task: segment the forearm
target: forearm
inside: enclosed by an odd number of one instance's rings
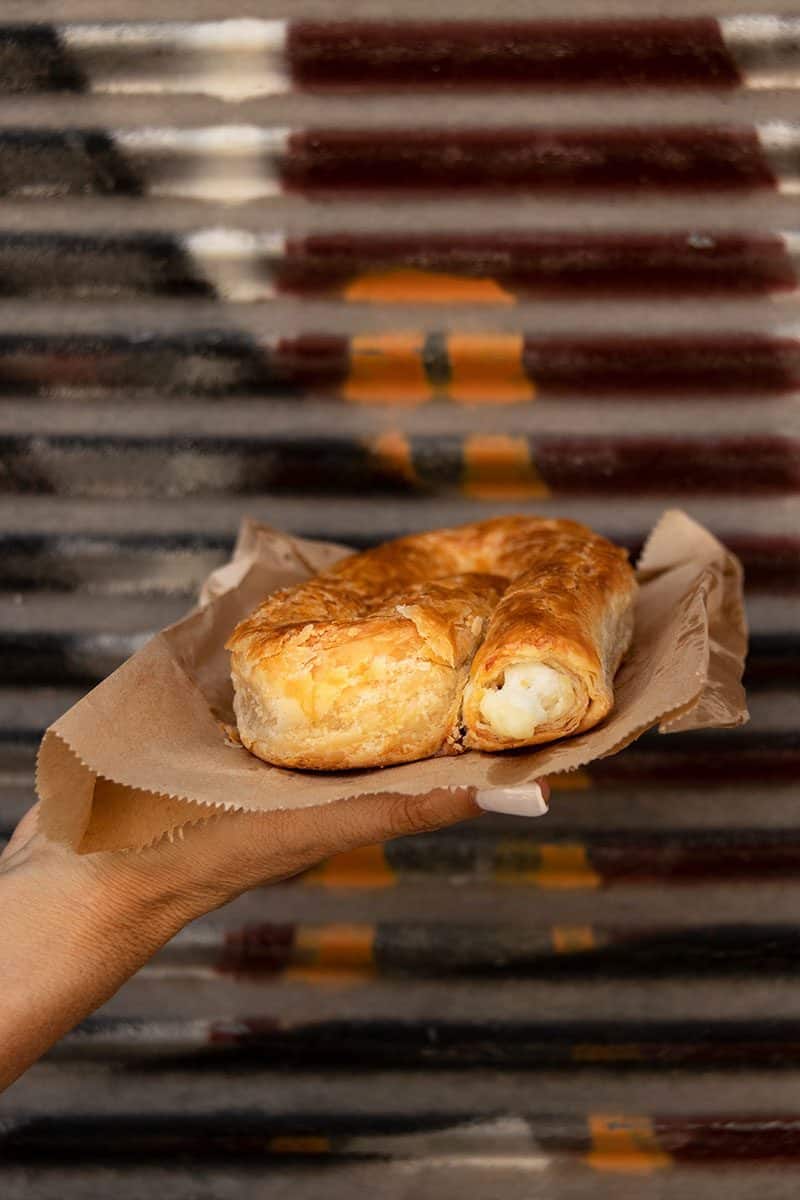
[[[0,992],[0,1091],[12,1082],[64,1034],[109,998],[182,924],[159,898],[119,877],[111,887],[108,881],[74,865],[57,849],[50,854],[24,848],[0,865],[0,961],[2,965],[2,988]]]
[[[133,853],[79,855],[37,834],[35,809],[20,823],[0,866],[0,1091],[17,1077],[69,1029],[109,998],[155,951],[188,922],[253,887],[287,879],[332,854],[411,833],[429,831],[480,815],[472,791],[442,789],[414,797],[390,794],[370,795],[312,808],[261,813],[246,812],[219,814],[182,831],[182,836]],[[532,787],[528,812],[538,816],[546,807],[541,790]]]

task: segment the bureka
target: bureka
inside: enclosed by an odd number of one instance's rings
[[[406,537],[345,558],[301,585],[272,594],[238,626],[229,640],[238,729],[244,746],[269,763],[288,767],[323,770],[380,766],[471,749],[500,751],[549,741],[592,728],[613,708],[613,677],[631,641],[636,582],[625,551],[575,521],[520,516],[503,518]]]

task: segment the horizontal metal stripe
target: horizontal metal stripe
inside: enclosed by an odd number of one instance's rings
[[[673,86],[677,84],[730,87],[744,82],[714,19],[657,20],[632,21],[528,22],[292,22],[285,51],[283,22],[246,20],[145,25],[132,22],[116,26],[5,26],[4,41],[20,55],[35,37],[57,36],[93,91],[152,92],[199,91],[234,98],[285,91],[289,73],[296,87],[395,87],[546,86],[555,83],[609,85]],[[3,91],[26,91],[59,86],[27,60],[14,61]],[[791,63],[793,44],[778,25],[761,50],[762,57],[784,53]],[[749,39],[748,67],[757,69],[759,46]],[[235,83],[229,80],[236,66],[244,77]],[[744,42],[743,30],[735,45]]]
[[[423,1113],[415,1119],[347,1114],[332,1122],[313,1113],[289,1114],[283,1118],[265,1118],[257,1109],[232,1111],[220,1109],[203,1118],[170,1118],[166,1113],[124,1120],[105,1118],[103,1144],[111,1154],[128,1152],[187,1151],[192,1144],[206,1157],[214,1157],[222,1151],[232,1158],[329,1155],[387,1160],[395,1153],[404,1158],[435,1149],[437,1137],[444,1135],[459,1148],[470,1154],[480,1147],[502,1153],[509,1143],[517,1150],[521,1139],[534,1145],[527,1121],[523,1118],[505,1122],[456,1113],[432,1119]],[[70,1118],[62,1116],[50,1121],[20,1112],[9,1119],[2,1146],[6,1159],[23,1159],[32,1152],[60,1155],[74,1153],[85,1130],[89,1112]],[[156,1133],[160,1117],[161,1137]],[[210,1132],[217,1127],[219,1136]]]
[[[442,495],[463,490],[485,499],[556,500],[563,496],[671,493],[673,497],[715,494],[783,495],[800,491],[800,444],[796,438],[755,434],[736,437],[605,437],[553,435],[464,439],[452,437],[360,441],[336,438],[160,438],[61,436],[0,436],[0,489],[4,492],[92,497],[223,495],[249,496],[269,490],[285,494],[351,494],[368,489],[386,494],[420,491]]]
[[[617,236],[578,233],[502,235],[312,233],[302,238],[226,228],[196,231],[186,236],[168,234],[107,235],[46,233],[0,234],[0,291],[1,295],[101,297],[105,295],[218,296],[238,303],[272,298],[276,290],[306,296],[337,296],[355,302],[395,303],[502,304],[523,296],[571,295],[589,289],[600,294],[758,294],[796,289],[796,235],[686,231],[682,233]]]
[[[90,0],[20,0],[21,13],[26,20],[33,21],[36,13],[40,13],[39,19],[54,20],[56,10],[60,20],[74,22],[92,20],[96,9]],[[478,0],[440,0],[441,18],[485,20],[487,15]],[[297,0],[295,19],[334,20],[340,15],[335,0]],[[749,8],[746,0],[718,0],[714,10],[722,14],[761,13],[768,14],[776,9],[765,0],[751,0]],[[381,21],[387,12],[380,0],[353,0],[349,14],[355,20]],[[219,20],[230,16],[229,6],[221,0],[198,0],[192,15],[195,20]],[[615,18],[641,19],[641,7],[630,0],[604,0],[603,12]],[[534,0],[534,13],[537,19],[564,20],[563,7],[554,0]],[[164,16],[158,0],[137,0],[137,20],[155,21]],[[117,0],[107,0],[106,20],[123,23],[131,20],[130,5]],[[519,18],[519,0],[497,0],[492,15],[495,19],[514,20]],[[405,11],[409,20],[431,20],[429,6],[422,0],[408,0]],[[574,17],[589,20],[597,14],[596,0],[574,0]],[[672,17],[696,16],[697,0],[673,0]],[[269,18],[285,15],[285,7],[277,0],[266,0],[262,7]],[[781,11],[791,13],[797,9],[796,0],[786,0]]]
[[[477,458],[515,456],[521,438],[572,438],[578,429],[612,442],[620,437],[659,438],[687,437],[694,442],[777,435],[782,438],[800,437],[800,408],[794,395],[749,398],[733,403],[724,397],[682,402],[684,422],[676,427],[674,412],[667,396],[656,402],[640,404],[588,396],[566,400],[555,396],[528,403],[497,405],[490,403],[453,405],[445,401],[402,407],[389,413],[383,404],[345,404],[335,407],[325,397],[310,397],[302,403],[290,395],[262,397],[251,394],[199,398],[178,394],[166,404],[151,394],[133,395],[126,405],[122,394],[97,396],[102,403],[77,403],[82,395],[62,388],[32,404],[30,397],[5,397],[0,405],[0,437],[37,436],[44,428],[53,439],[152,442],[154,449],[172,441],[229,445],[246,441],[304,446],[346,443],[371,446],[382,461],[406,454],[406,443],[463,445],[467,467],[474,469]],[[529,395],[533,387],[519,374],[509,377],[505,390]],[[463,385],[477,389],[477,380],[461,375]],[[598,423],[598,404],[602,405],[602,421]]]
[[[180,238],[168,233],[135,235],[99,236],[92,234],[18,234],[0,232],[0,296],[18,296],[67,295],[82,298],[93,297],[146,295],[210,297],[215,290],[197,271]]]
[[[98,614],[98,629],[88,628],[71,614],[54,608],[52,614],[28,615],[24,607],[18,620],[11,612],[0,632],[0,664],[4,685],[29,684],[63,685],[97,683],[142,646],[149,637],[181,615],[185,604],[181,597],[157,597],[162,606],[140,616],[125,614],[111,620],[111,625]],[[755,633],[750,640],[750,649],[745,681],[748,686],[795,685],[800,677],[800,643],[796,633],[777,637]],[[708,768],[719,770],[725,754],[733,751],[727,744],[716,753],[710,740],[693,758],[708,751]],[[745,731],[732,736],[738,753],[743,754],[751,736]],[[677,744],[671,739],[670,767],[678,767],[679,759]],[[89,600],[109,603],[102,595],[83,597],[75,612]],[[592,769],[602,773],[614,769],[600,759]],[[768,747],[763,746],[759,757],[768,755]],[[70,596],[56,595],[54,599],[71,600]],[[128,602],[137,598],[130,595],[123,598]]]
[[[756,126],[651,126],[647,128],[604,129],[384,130],[287,129],[251,126],[218,126],[205,129],[75,130],[3,129],[0,133],[0,194],[12,197],[133,194],[144,193],[242,202],[287,191],[306,193],[535,190],[577,192],[599,189],[744,191],[779,187],[798,188],[800,133],[795,125],[779,123]]]
[[[434,1145],[409,1159],[401,1150],[396,1161],[337,1160],[334,1169],[326,1159],[320,1170],[313,1170],[313,1159],[270,1161],[270,1186],[293,1192],[302,1189],[303,1200],[349,1200],[360,1191],[382,1196],[382,1200],[402,1200],[412,1170],[419,1193],[433,1188],[438,1200],[463,1200],[464,1195],[480,1194],[502,1183],[507,1200],[523,1200],[542,1175],[556,1166],[568,1176],[570,1200],[615,1200],[620,1194],[620,1155],[610,1168],[587,1169],[585,1162],[576,1160],[553,1162],[553,1157],[535,1149],[517,1147],[496,1154],[492,1145],[462,1154],[455,1152],[446,1134],[441,1149]],[[63,1200],[64,1191],[85,1189],[88,1196],[113,1186],[116,1200],[140,1200],[142,1193],[154,1187],[162,1200],[196,1200],[196,1169],[179,1162],[167,1164],[81,1164],[61,1163],[48,1165],[9,1165],[4,1171],[8,1200],[27,1200],[33,1188],[38,1200]],[[672,1164],[668,1170],[656,1167],[646,1174],[640,1158],[636,1164],[636,1193],[638,1200],[678,1200],[691,1191],[694,1200],[716,1200],[720,1167],[715,1163]],[[202,1173],[209,1196],[224,1196],[226,1188],[246,1192],[261,1164],[207,1162]],[[735,1171],[726,1172],[725,1188],[728,1200],[750,1200],[764,1185],[764,1162],[738,1163]],[[797,1168],[790,1163],[782,1163],[780,1184],[788,1188],[798,1183]]]
[[[796,202],[787,194],[756,192],[707,194],[699,214],[696,194],[676,191],[645,197],[635,191],[604,192],[568,197],[557,193],[530,194],[522,206],[515,192],[493,194],[490,204],[476,204],[474,195],[452,192],[446,197],[434,195],[396,195],[390,210],[368,197],[339,197],[334,204],[299,205],[296,196],[275,196],[266,204],[258,198],[231,208],[222,203],[209,210],[189,198],[149,196],[146,205],[134,197],[55,196],[47,204],[2,203],[0,226],[5,233],[92,235],[111,239],[131,235],[190,237],[210,230],[241,231],[259,240],[279,230],[300,240],[308,234],[394,234],[414,238],[425,232],[447,240],[457,233],[485,237],[546,233],[606,235],[613,239],[660,234],[681,236],[687,233],[772,236],[779,231],[792,231],[797,225]],[[630,98],[622,93],[605,100],[601,114],[608,123],[630,117]],[[791,120],[793,93],[762,96],[764,115],[773,116],[780,112]],[[563,121],[565,95],[538,96],[536,110],[549,108],[555,125]],[[65,124],[81,124],[86,98],[75,98],[63,118]],[[584,119],[591,120],[590,106],[597,110],[597,97],[590,92],[582,95]],[[493,102],[485,92],[471,101],[483,110]],[[723,104],[729,120],[734,96],[729,93]],[[423,117],[430,122],[432,100],[427,97]],[[451,98],[441,97],[447,116],[452,116]],[[117,105],[128,113],[132,101],[120,97]],[[494,99],[504,113],[508,107],[508,96]],[[385,103],[397,115],[396,98],[387,97]],[[200,101],[185,102],[195,116]],[[690,120],[693,108],[685,103],[681,111]],[[319,99],[328,113],[333,98]],[[647,105],[641,120],[649,119],[654,111]],[[531,98],[522,95],[519,102],[528,106]],[[219,107],[214,101],[212,117],[218,117]],[[97,107],[110,103],[96,99]],[[718,316],[705,307],[706,316]],[[41,112],[37,124],[45,122]]]
[[[249,979],[272,977],[299,964],[332,975],[366,967],[359,956],[364,934],[373,944],[368,969],[383,976],[419,978],[423,976],[478,975],[482,977],[601,975],[614,978],[634,974],[649,976],[683,972],[706,976],[776,971],[791,974],[800,970],[800,931],[780,925],[724,926],[709,925],[691,929],[609,927],[600,925],[529,928],[501,925],[395,923],[355,927],[329,925],[257,924],[212,931],[205,927],[178,935],[155,959],[152,970],[155,978],[188,979],[193,973],[208,971]],[[327,947],[323,962],[306,949],[320,945]]]
[[[121,25],[101,24],[77,24],[57,26],[59,36],[71,58],[78,64],[87,81],[87,90],[103,93],[142,94],[204,93],[239,102],[251,96],[277,94],[290,88],[285,48],[286,22],[282,20],[263,20],[240,18],[214,22],[191,21],[127,22]]]
[[[0,130],[0,196],[52,198],[72,194],[86,195],[125,194],[135,196],[142,193],[141,180],[117,150],[112,136],[101,130],[88,130],[64,132],[55,129],[48,131]]]
[[[795,268],[782,238],[690,232],[685,234],[615,237],[588,234],[470,235],[405,235],[314,234],[288,240],[285,257],[270,264],[275,286],[280,290],[309,296],[338,294],[352,301],[401,302],[411,297],[420,302],[438,302],[505,303],[518,296],[565,295],[584,289],[611,294],[743,293],[788,290],[796,286]],[[239,298],[235,280],[223,294],[234,300]]]
[[[438,1019],[379,1021],[365,1019],[280,1023],[269,1018],[240,1018],[227,1021],[143,1021],[100,1017],[87,1020],[59,1044],[54,1057],[117,1057],[134,1062],[138,1059],[248,1055],[252,1062],[350,1064],[355,1057],[364,1064],[393,1066],[423,1064],[427,1067],[517,1064],[532,1069],[571,1069],[600,1064],[620,1069],[644,1069],[655,1066],[689,1069],[753,1066],[792,1067],[800,1061],[800,1023],[783,1021],[747,1022],[575,1022],[457,1022]]]
[[[388,844],[385,851],[391,868],[400,877],[440,872],[463,883],[492,879],[506,886],[550,886],[581,887],[595,877],[601,886],[619,886],[660,881],[661,885],[691,880],[708,883],[723,880],[743,882],[780,876],[791,879],[796,876],[800,865],[800,845],[791,839],[766,838],[756,832],[692,833],[684,829],[676,838],[665,833],[643,838],[634,834],[604,837],[596,832],[577,843],[566,840],[549,840],[547,831],[517,839],[491,838],[453,839],[444,846],[408,843],[402,840]]]
[[[742,789],[735,784],[658,786],[655,790],[647,780],[632,786],[605,787],[602,792],[585,777],[577,789],[571,776],[551,776],[552,799],[545,832],[549,840],[583,844],[596,831],[618,830],[629,834],[667,832],[678,840],[685,830],[692,836],[707,830],[724,840],[726,830],[793,833],[796,823],[795,788],[761,780]],[[654,895],[643,914],[615,906],[615,893],[599,894],[604,910],[578,913],[573,903],[566,912],[545,904],[545,897],[533,913],[517,891],[492,886],[494,918],[507,920],[509,929],[541,930],[553,923],[589,925],[600,920],[636,935],[645,920],[648,932],[728,924],[745,928],[762,920],[766,911],[789,932],[795,925],[787,891],[783,908],[775,899],[775,888],[768,907],[749,911],[727,908],[732,896],[744,901],[747,891],[719,888],[712,909],[707,887],[705,905],[662,909]],[[339,921],[358,924],[365,918],[400,924],[419,921],[420,881],[409,888],[386,889],[370,896],[370,911],[366,915],[359,895],[316,891],[305,885],[272,891],[271,921]],[[0,745],[0,827],[8,831],[35,799],[33,789],[35,742]],[[0,712],[4,724],[17,732],[56,718],[81,696],[77,689],[26,689],[3,688],[0,694]],[[193,937],[214,939],[232,922],[262,924],[265,914],[255,893],[221,915],[214,914],[187,929],[190,956]],[[439,894],[435,918],[459,924],[474,917],[465,890],[451,892],[448,885]],[[507,837],[527,837],[531,831],[528,819],[486,815],[481,820],[482,837],[492,832]],[[43,715],[33,721],[23,716],[26,706],[42,705]],[[440,830],[438,839],[461,838],[463,829]],[[472,892],[480,906],[486,889]],[[479,923],[484,925],[486,913],[481,906]],[[679,894],[687,894],[692,885],[685,885]]]
[[[78,63],[66,50],[55,26],[39,23],[0,24],[0,93],[63,92],[81,92],[85,90],[83,75]]]
[[[415,1120],[345,1112],[337,1119],[304,1112],[277,1120],[254,1109],[213,1109],[203,1116],[180,1116],[164,1108],[121,1120],[88,1108],[73,1115],[60,1114],[50,1120],[16,1111],[6,1124],[2,1151],[9,1162],[42,1158],[73,1159],[91,1133],[108,1158],[189,1154],[206,1163],[223,1155],[232,1162],[292,1156],[309,1161],[331,1158],[383,1160],[383,1181],[390,1182],[390,1160],[424,1163],[426,1157],[452,1168],[463,1163],[493,1165],[497,1181],[506,1162],[522,1168],[527,1159],[540,1170],[549,1161],[541,1155],[582,1156],[594,1147],[594,1160],[608,1158],[608,1170],[625,1171],[626,1157],[637,1174],[672,1162],[742,1165],[759,1161],[786,1164],[796,1162],[799,1119],[789,1111],[737,1117],[724,1110],[696,1115],[592,1115],[590,1110],[573,1115],[553,1116],[514,1112],[486,1117],[463,1107],[440,1116],[421,1115]],[[597,1175],[590,1175],[593,1195],[614,1195],[602,1188]],[[654,1196],[638,1178],[638,1195]],[[659,1194],[667,1195],[660,1179]],[[602,1141],[597,1131],[607,1131]]]
[[[93,500],[67,500],[46,496],[18,498],[0,495],[0,529],[4,534],[35,535],[61,533],[67,528],[81,534],[169,538],[202,535],[233,539],[244,514],[276,527],[307,536],[323,536],[347,544],[360,546],[428,528],[448,526],[519,511],[519,501],[430,500],[419,497],[391,499],[370,497],[370,526],[365,529],[363,497],[339,498],[334,505],[328,500],[308,497],[298,500],[263,494],[250,500],[245,509],[239,501],[228,498],[187,498],[178,505],[164,505],[161,500],[135,499],[98,504]],[[788,496],[765,499],[697,497],[688,507],[689,514],[706,525],[725,541],[753,539],[755,545],[773,545],[788,561],[794,556],[800,519],[800,498]],[[566,500],[559,506],[559,515],[593,525],[610,538],[628,546],[638,545],[672,502],[669,496],[645,498]]]
[[[530,1073],[508,1067],[501,1072],[485,1068],[364,1072],[304,1069],[301,1073],[269,1068],[248,1071],[246,1064],[221,1071],[212,1063],[192,1066],[191,1078],[196,1086],[186,1087],[191,1075],[181,1069],[159,1069],[159,1114],[208,1117],[227,1107],[235,1122],[246,1110],[263,1118],[316,1117],[366,1114],[399,1117],[412,1122],[420,1117],[496,1118],[498,1113],[529,1113],[534,1104],[541,1111],[535,1120],[587,1118],[587,1087],[591,1087],[591,1111],[611,1113],[627,1112],[742,1117],[748,1120],[796,1113],[797,1072],[758,1070],[671,1073],[652,1070],[616,1077],[606,1069],[544,1073],[538,1078],[546,1087],[547,1104],[537,1102],[545,1092],[532,1093]],[[153,1071],[123,1071],[101,1064],[42,1063],[15,1091],[14,1116],[107,1116],[122,1121],[153,1111]],[[91,1098],[76,1108],[76,1096],[86,1097],[86,1080],[92,1083]],[[215,1102],[224,1080],[224,1104]]]
[[[443,397],[470,404],[518,401],[551,395],[576,400],[601,395],[649,395],[653,402],[683,393],[692,402],[723,396],[779,394],[800,388],[800,338],[743,332],[735,335],[586,336],[550,337],[493,332],[450,334],[428,331],[357,334],[350,338],[322,334],[259,340],[233,328],[162,334],[150,330],[125,334],[3,334],[0,338],[0,391],[10,396],[64,392],[70,395],[112,392],[170,395],[182,392],[199,396],[263,394],[330,394],[368,404],[412,404]]]
[[[280,20],[237,20],[143,23],[132,21],[117,25],[5,25],[0,34],[10,65],[3,91],[78,90],[83,79],[87,89],[100,92],[147,93],[202,92],[231,99],[280,93],[288,88],[399,88],[540,87],[554,84],[608,86],[797,86],[796,25],[786,18],[749,16],[716,20],[710,18],[511,21],[295,21],[288,25]]]
[[[207,340],[238,353],[243,342],[264,350],[285,339],[291,347],[297,338],[336,348],[351,337],[448,332],[452,335],[528,335],[535,342],[613,342],[627,337],[695,342],[738,339],[795,340],[800,329],[800,297],[793,293],[766,304],[762,296],[730,296],[724,304],[709,304],[707,297],[686,295],[678,306],[672,298],[655,294],[647,307],[636,296],[606,297],[600,308],[594,295],[568,297],[554,303],[547,298],[491,308],[473,306],[438,315],[431,306],[412,303],[392,306],[364,305],[355,308],[336,299],[307,298],[301,303],[279,293],[266,314],[262,303],[223,305],[216,299],[197,298],[190,304],[178,297],[129,297],[124,304],[112,304],[102,297],[67,306],[57,298],[22,303],[11,298],[0,304],[3,332],[12,346],[16,339],[34,349],[48,343],[114,345],[118,347],[143,340],[179,350]],[[103,224],[114,213],[125,221],[127,205],[93,203],[93,209],[104,210]],[[356,206],[332,204],[329,211],[353,215]],[[102,228],[100,214],[86,214]],[[75,209],[75,205],[66,201],[53,207]],[[150,201],[141,204],[142,215],[150,209]],[[50,207],[31,205],[33,212]],[[322,203],[314,211],[328,211]]]
[[[595,762],[588,773],[594,785],[601,787],[627,785],[648,779],[652,786],[672,786],[682,783],[692,786],[736,783],[745,786],[767,781],[778,784],[797,780],[800,769],[800,757],[795,749],[764,745],[763,751],[756,744],[748,745],[740,736],[731,738],[727,745],[674,744],[670,746],[654,745],[645,750],[636,744],[621,755]],[[749,687],[760,679],[798,678],[797,662],[782,675],[780,663],[771,663],[763,672],[756,666],[745,679]]]
[[[117,538],[111,533],[104,538],[80,535],[4,537],[0,533],[0,589],[16,591],[48,590],[57,591],[86,590],[114,595],[179,594],[187,597],[187,603],[196,594],[207,575],[229,558],[233,547],[233,539],[187,533],[183,538]],[[796,569],[800,575],[800,547]]]
[[[200,532],[169,537],[116,535],[111,525],[106,536],[76,533],[16,535],[0,533],[0,589],[12,591],[89,591],[113,595],[178,594],[193,598],[208,573],[230,557],[234,538]],[[750,626],[764,632],[770,627],[786,629],[797,624],[797,593],[800,588],[800,542],[728,538],[725,543],[741,559],[745,572],[745,589],[751,595]],[[629,547],[635,559],[641,547],[641,541]],[[366,537],[371,545],[380,542],[380,534]]]

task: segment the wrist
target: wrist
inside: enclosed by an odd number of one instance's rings
[[[78,955],[95,958],[100,952],[112,960],[143,961],[184,924],[170,887],[151,874],[137,870],[134,855],[78,855],[65,847],[35,835],[4,867],[0,882],[4,894],[24,911],[26,926],[36,925],[41,929],[59,929],[66,941]]]

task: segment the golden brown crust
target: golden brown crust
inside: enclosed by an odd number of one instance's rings
[[[544,741],[588,728],[604,717],[613,703],[612,678],[629,641],[635,582],[624,552],[576,522],[524,517],[509,517],[404,538],[347,558],[300,586],[272,595],[237,627],[230,639],[238,727],[245,745],[265,760],[285,766],[330,769],[384,765],[472,747],[493,750]],[[498,689],[509,666],[536,662],[550,666],[571,682],[570,710],[520,739],[497,733],[480,709],[487,693]]]
[[[482,645],[473,660],[463,706],[466,746],[490,751],[540,743],[590,728],[607,715],[613,705],[613,678],[631,639],[636,582],[625,551],[577,523],[564,521],[537,530],[520,527],[509,532],[497,569],[516,563],[519,570],[497,606]],[[497,737],[480,714],[480,702],[486,691],[498,686],[506,670],[515,663],[534,661],[556,668],[570,677],[575,699],[568,712],[555,721],[540,725],[534,734],[518,739]]]

